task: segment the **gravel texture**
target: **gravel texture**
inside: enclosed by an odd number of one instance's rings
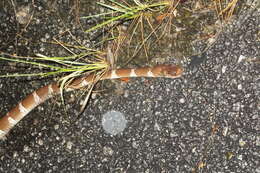
[[[66,95],[69,99],[66,114],[58,98],[51,99],[33,111],[13,129],[5,141],[0,141],[0,172],[156,172],[217,172],[260,173],[260,123],[259,119],[260,107],[260,61],[259,29],[260,19],[259,10],[251,13],[242,14],[224,28],[224,32],[220,34],[214,45],[207,50],[201,57],[192,57],[181,60],[186,72],[180,79],[134,79],[127,83],[118,82],[121,86],[121,92],[106,92],[93,94],[90,105],[78,121],[74,121],[79,107],[73,96],[78,96],[77,92]],[[45,81],[26,82],[15,79],[0,79],[0,110],[2,115],[28,93],[38,87],[44,85]],[[57,26],[62,27],[62,22],[53,24],[54,20],[45,18],[44,4],[36,4],[35,20],[28,29],[28,38],[39,40],[51,38],[60,32]],[[127,120],[126,128],[119,134],[113,136],[106,133],[102,126],[102,115],[113,110],[121,112]],[[16,30],[14,17],[3,10],[0,15],[2,21],[0,25],[1,43],[13,42],[11,33],[4,38],[5,33]],[[54,49],[50,52],[46,51],[50,45],[33,44],[33,40],[28,45],[22,44],[19,48],[23,54],[28,55],[38,52],[48,52],[50,56],[56,53],[60,55],[67,54],[61,49]],[[14,46],[6,43],[0,50],[7,52],[13,52]],[[87,43],[83,33],[72,33],[82,38],[82,42]],[[42,10],[42,17],[38,14]]]

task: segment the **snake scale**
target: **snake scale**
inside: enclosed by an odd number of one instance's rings
[[[0,119],[0,139],[5,139],[6,134],[23,118],[31,111],[36,107],[50,98],[55,95],[60,93],[59,83],[55,82],[48,85],[42,87],[36,90],[30,94],[21,101],[13,108]],[[167,64],[157,65],[153,67],[144,67],[133,69],[135,68],[125,68],[113,70],[106,71],[99,80],[112,79],[121,78],[144,77],[154,77],[175,78],[179,78],[182,74],[183,70],[180,66],[176,65]],[[94,74],[90,74],[77,78],[70,83],[64,91],[69,91],[82,88],[92,83],[95,76]]]

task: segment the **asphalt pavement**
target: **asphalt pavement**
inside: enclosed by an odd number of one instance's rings
[[[144,78],[131,80],[127,83],[116,81],[123,86],[115,91],[94,94],[87,109],[75,122],[69,119],[77,119],[78,106],[67,104],[68,111],[66,115],[61,105],[54,102],[59,98],[50,100],[33,111],[12,130],[6,141],[0,141],[0,172],[147,172],[155,173],[162,172],[205,172],[224,173],[228,172],[241,173],[260,173],[260,121],[259,117],[260,109],[260,33],[259,29],[260,23],[260,12],[256,10],[249,14],[244,13],[226,26],[212,46],[203,54],[196,56],[184,58],[181,63],[185,70],[184,75],[178,79],[160,79]],[[13,79],[0,79],[0,95],[1,115],[5,112],[29,92],[22,90],[23,87],[34,89],[24,83],[13,83]],[[116,118],[110,121],[113,126],[108,126],[103,118],[106,113],[114,114],[117,110]],[[73,99],[75,92],[65,96]],[[32,84],[36,88],[42,85],[36,82]],[[173,58],[168,62],[174,62]]]

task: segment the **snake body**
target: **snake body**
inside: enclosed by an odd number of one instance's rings
[[[60,89],[58,83],[55,82],[48,85],[42,87],[29,94],[26,98],[21,101],[12,109],[4,116],[0,120],[0,139],[4,139],[7,133],[23,118],[31,111],[36,107],[51,97],[60,93]],[[176,78],[181,76],[183,71],[181,67],[176,65],[169,65],[163,64],[165,65],[157,65],[153,67],[145,67],[133,69],[127,68],[114,70],[110,70],[103,74],[100,80],[110,79],[123,78],[130,77],[128,78],[137,77],[159,77],[172,78]],[[67,86],[66,91],[69,91],[82,88],[92,83],[95,77],[94,73],[89,75],[83,76],[78,78],[73,81]]]

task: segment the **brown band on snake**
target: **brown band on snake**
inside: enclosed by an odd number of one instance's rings
[[[36,90],[24,99],[4,116],[0,120],[0,139],[4,139],[5,135],[24,117],[37,106],[53,96],[60,93],[59,87],[57,83],[53,83],[48,85],[47,85]],[[181,76],[183,71],[181,67],[174,65],[158,65],[153,67],[145,67],[134,69],[123,69],[111,70],[107,72],[102,76],[100,80],[111,79],[130,77],[159,77],[172,78],[176,78]],[[94,78],[95,78],[94,74],[90,74],[90,75],[77,78],[73,81],[67,86],[67,90],[79,89],[92,83]]]

